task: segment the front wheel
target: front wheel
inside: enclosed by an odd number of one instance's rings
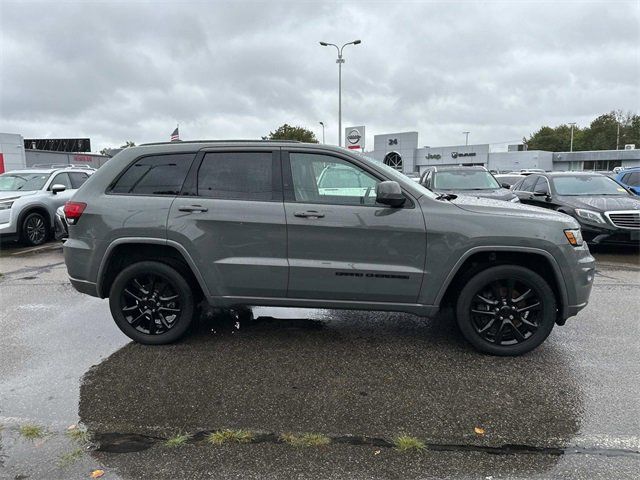
[[[22,242],[29,246],[38,246],[43,244],[48,240],[50,233],[50,229],[46,218],[40,213],[34,212],[27,215],[22,222],[20,236]]]
[[[502,356],[517,356],[535,349],[547,338],[555,324],[556,312],[555,296],[548,284],[540,275],[524,267],[509,265],[503,265],[486,269],[475,275],[463,288],[457,300],[456,312],[457,322],[465,338],[477,349],[486,353]]]
[[[139,343],[155,345],[171,343],[183,336],[192,322],[195,309],[194,297],[190,286],[183,276],[173,268],[163,263],[152,261],[142,261],[127,267],[118,274],[110,289],[109,302],[111,313],[118,327],[130,338]]]

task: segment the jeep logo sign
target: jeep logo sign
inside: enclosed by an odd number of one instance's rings
[[[364,150],[365,136],[365,126],[356,126],[354,127],[349,127],[345,129],[345,134],[346,144],[347,148],[352,149],[360,149]]]

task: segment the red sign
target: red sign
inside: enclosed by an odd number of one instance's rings
[[[5,171],[4,160],[3,155],[4,154],[0,153],[0,174],[4,173]]]
[[[74,155],[73,160],[75,162],[92,162],[92,157],[87,155]]]

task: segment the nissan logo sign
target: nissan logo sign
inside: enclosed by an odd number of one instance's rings
[[[347,140],[352,144],[357,144],[360,142],[361,136],[360,132],[356,129],[354,129],[349,132],[347,136]]]

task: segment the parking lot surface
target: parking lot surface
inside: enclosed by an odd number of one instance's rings
[[[595,250],[598,271],[589,307],[558,329],[536,351],[516,359],[480,355],[468,346],[454,327],[449,311],[434,320],[394,313],[262,308],[254,309],[254,321],[238,322],[230,316],[206,315],[186,339],[174,345],[154,347],[131,344],[112,321],[106,301],[77,294],[68,282],[60,244],[52,243],[32,250],[2,244],[0,260],[0,478],[87,478],[94,469],[103,469],[105,478],[493,478],[635,478],[640,468],[640,341],[640,256],[637,250]],[[213,445],[205,441],[206,434],[223,429],[244,429],[255,433],[252,443]],[[325,446],[295,447],[280,441],[281,434],[322,433],[330,442]],[[402,452],[392,446],[398,435],[414,436],[426,444],[423,450]],[[71,424],[89,429],[91,441],[69,435]],[[187,443],[169,448],[164,441],[178,434],[190,435]],[[42,437],[27,439],[26,426],[40,427]]]

